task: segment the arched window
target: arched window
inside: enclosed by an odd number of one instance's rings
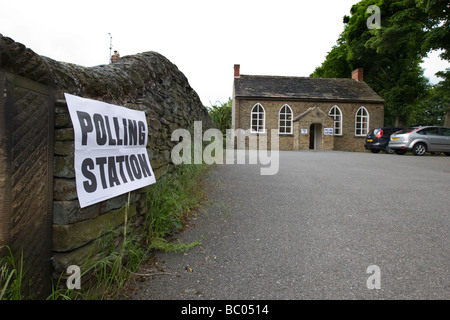
[[[337,106],[333,106],[330,110],[328,114],[334,119],[334,135],[339,136],[343,135],[342,134],[342,122],[343,124],[342,117],[342,113],[339,107]]]
[[[251,113],[251,132],[254,133],[264,133],[265,131],[265,111],[262,105],[258,103],[252,108]]]
[[[279,130],[279,134],[292,134],[292,110],[289,105],[285,104],[281,108],[279,112],[279,119],[278,124]]]
[[[366,108],[364,107],[360,107],[356,113],[355,122],[355,135],[358,136],[366,136],[368,132],[369,126],[369,114]]]

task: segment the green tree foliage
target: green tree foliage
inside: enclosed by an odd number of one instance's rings
[[[411,125],[444,125],[445,116],[447,111],[450,104],[450,99],[447,92],[443,90],[440,85],[435,85],[437,86],[432,86],[428,92],[427,97],[420,102],[416,108],[412,111],[411,118]]]
[[[425,14],[424,31],[424,41],[422,44],[422,50],[426,51],[433,50],[442,50],[441,58],[450,61],[450,24],[449,17],[450,5],[448,0],[416,0],[417,6],[418,8],[422,9]]]
[[[445,104],[448,99],[444,99],[444,89],[431,89],[420,65],[427,53],[432,50],[439,49],[443,50],[441,58],[449,59],[448,50],[450,29],[448,23],[448,1],[438,0],[363,0],[351,7],[351,16],[344,17],[345,27],[337,43],[328,54],[325,61],[314,72],[311,76],[322,77],[350,77],[350,70],[357,68],[364,68],[364,79],[372,88],[386,100],[385,117],[385,125],[391,125],[395,123],[402,125],[408,125],[417,120],[411,115],[417,115],[424,106],[425,101],[440,101]],[[381,11],[381,29],[368,29],[367,20],[372,13],[366,10],[371,5],[377,5]],[[439,74],[447,80],[448,70]],[[441,84],[439,88],[446,88],[449,84]],[[438,93],[439,97],[431,98]],[[449,107],[443,106],[444,110]]]
[[[381,54],[389,54],[396,50],[398,51],[403,50],[410,60],[414,61],[426,57],[429,52],[435,50],[441,50],[440,58],[450,62],[450,23],[449,19],[450,3],[446,0],[404,0],[400,1],[392,1],[391,7],[395,10],[390,19],[390,23],[373,37],[369,42],[372,47],[377,48],[377,52]],[[434,95],[439,95],[435,98],[441,101],[445,94],[445,90],[447,90],[447,99],[450,86],[450,70],[448,69],[436,73],[444,80],[437,86],[437,90],[431,85],[428,93],[423,99],[428,99]],[[449,111],[449,105],[443,107]]]
[[[326,59],[321,66],[316,68],[314,72],[311,76],[313,77],[330,78],[345,78],[349,76],[352,71],[348,62],[347,63],[348,50],[346,45],[342,39],[339,39],[337,45],[333,46],[332,50],[328,54]]]
[[[208,111],[209,114],[212,120],[218,124],[219,128],[224,135],[226,133],[226,129],[231,129],[232,113],[232,100],[230,97],[228,101],[224,103],[218,102],[214,105],[207,107]]]
[[[450,3],[446,0],[417,0],[417,6],[423,10],[426,14],[426,18],[424,32],[424,40],[422,44],[422,51],[438,50],[442,50],[440,56],[441,58],[450,62],[450,19],[449,21]],[[443,104],[442,108],[446,113],[448,124],[450,120],[450,69],[446,69],[438,72],[437,75],[444,79],[438,84],[433,92]]]

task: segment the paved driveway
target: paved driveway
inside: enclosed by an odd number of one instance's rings
[[[141,283],[133,299],[412,299],[450,299],[450,156],[427,156],[423,157],[329,151],[280,152],[280,166],[278,174],[271,176],[260,176],[260,165],[219,165],[208,175],[210,204],[205,207],[207,215],[199,216],[192,227],[179,236],[182,241],[190,241],[204,237],[202,244],[185,254],[157,254],[167,273]],[[375,281],[376,273],[367,273],[367,267],[376,265],[380,272],[379,282]],[[380,289],[369,289],[367,283],[369,278],[369,284],[380,284]]]

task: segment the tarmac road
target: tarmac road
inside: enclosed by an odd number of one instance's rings
[[[167,273],[137,284],[133,299],[203,299],[212,300],[257,299],[286,300],[309,299],[450,299],[450,157],[375,154],[331,151],[280,151],[280,164],[278,174],[270,176],[260,176],[260,165],[219,165],[207,175],[210,202],[204,209],[208,214],[199,215],[188,230],[178,236],[180,240],[187,242],[203,238],[201,244],[185,254],[168,254],[158,253],[157,257]],[[376,272],[367,273],[368,266],[379,267],[379,279]],[[368,282],[371,287],[378,283],[380,288],[368,289]]]

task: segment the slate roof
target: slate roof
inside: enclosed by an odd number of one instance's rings
[[[356,80],[348,78],[322,78],[300,77],[270,76],[240,75],[240,77],[234,79],[235,98],[279,99],[306,100],[319,100],[324,101],[329,100],[347,102],[365,102],[384,103],[385,101],[372,89],[364,82],[360,82]]]

